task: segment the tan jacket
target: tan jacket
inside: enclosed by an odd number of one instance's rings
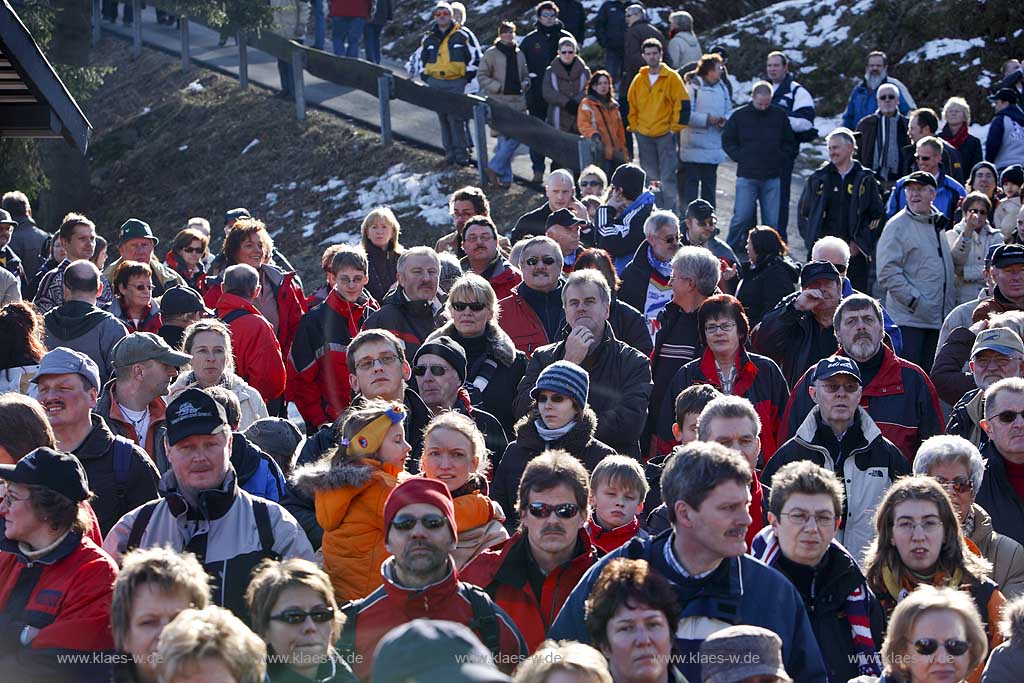
[[[506,80],[507,56],[495,45],[487,49],[483,54],[477,74],[477,81],[479,85],[479,93],[493,99],[498,102],[521,112],[527,110],[525,94],[530,84],[529,74],[524,53],[517,49],[516,54],[517,67],[522,93],[518,95],[501,94]],[[498,135],[492,128],[492,135]]]
[[[1024,548],[1021,544],[1009,537],[995,532],[989,515],[980,505],[974,504],[972,508],[974,516],[974,530],[970,539],[993,565],[992,580],[996,582],[1007,600],[1024,593]]]

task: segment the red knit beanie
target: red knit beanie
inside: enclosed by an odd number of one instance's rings
[[[423,477],[413,477],[405,481],[392,490],[386,501],[384,511],[384,522],[386,535],[390,530],[393,519],[403,508],[409,505],[423,503],[435,506],[447,518],[453,537],[457,538],[458,532],[456,523],[453,499],[447,486],[439,480]]]

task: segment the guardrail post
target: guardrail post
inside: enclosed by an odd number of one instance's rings
[[[189,71],[191,62],[190,55],[190,39],[189,20],[187,15],[182,15],[180,19],[181,60],[182,70],[186,72]]]
[[[133,19],[132,28],[133,42],[132,55],[133,59],[140,58],[142,51],[142,29],[141,6],[141,0],[131,0]]]
[[[247,46],[246,42],[247,38],[245,30],[238,30],[236,39],[239,51],[239,85],[242,90],[248,89],[249,85],[248,63]]]
[[[291,52],[291,64],[293,80],[293,88],[295,100],[296,114],[297,120],[301,122],[305,121],[306,109],[306,105],[304,91],[304,52],[300,46],[292,45]]]
[[[486,103],[481,103],[474,106],[473,111],[473,115],[476,133],[476,145],[477,167],[481,186],[486,186],[487,181],[486,172],[488,164],[487,134],[486,125],[488,119],[489,109]]]
[[[579,168],[581,169],[585,168],[593,163],[594,156],[593,149],[593,144],[591,140],[581,137],[578,141],[578,158]]]
[[[391,123],[390,101],[393,96],[393,75],[389,73],[380,75],[377,80],[378,86],[378,98],[380,113],[381,144],[386,146],[392,144],[393,138]]]
[[[92,0],[91,29],[91,46],[96,47],[100,41],[101,37],[102,14],[101,7],[101,0]]]

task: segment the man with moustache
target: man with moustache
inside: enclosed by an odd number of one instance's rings
[[[529,395],[543,369],[558,360],[565,360],[583,367],[590,375],[589,405],[598,416],[598,427],[594,437],[624,454],[639,458],[639,440],[645,424],[652,385],[650,363],[645,355],[616,338],[608,322],[611,295],[609,285],[601,273],[592,268],[571,273],[562,291],[562,298],[567,325],[557,342],[538,349],[530,359],[524,377],[520,382],[514,407],[517,419],[528,413],[533,400]]]
[[[792,584],[776,571],[746,555],[745,535],[752,520],[749,512],[752,469],[743,455],[717,443],[696,441],[676,449],[662,474],[662,495],[671,517],[673,532],[646,539],[636,538],[601,559],[587,571],[564,605],[547,636],[555,640],[571,639],[586,643],[591,642],[585,619],[585,604],[603,568],[614,558],[644,559],[673,585],[681,604],[687,606],[673,639],[673,649],[680,672],[689,680],[702,681],[699,653],[700,643],[711,634],[732,625],[744,624],[764,627],[778,634],[782,641],[782,656],[785,669],[796,683],[818,683],[827,679],[823,661],[801,599]]]
[[[570,593],[561,586],[574,586],[599,557],[599,551],[594,547],[584,526],[588,515],[589,475],[579,460],[564,451],[549,449],[529,462],[520,481],[517,498],[520,527],[516,534],[499,546],[485,551],[462,570],[461,576],[465,581],[482,587],[513,619],[523,634],[530,651],[534,651],[544,640],[554,618]]]
[[[868,54],[864,81],[856,86],[851,93],[848,104],[843,116],[843,126],[852,129],[865,117],[873,113],[875,109],[875,94],[883,84],[890,83],[898,89],[899,97],[899,103],[898,107],[901,114],[905,115],[916,106],[906,86],[898,80],[888,75],[888,57],[884,52],[874,51]]]
[[[564,314],[561,298],[563,282],[561,278],[563,258],[559,245],[550,237],[540,236],[527,240],[522,250],[521,263],[523,282],[514,289],[512,295],[499,301],[501,312],[499,325],[512,339],[517,349],[529,356],[537,349],[556,339],[564,323]]]
[[[889,346],[883,343],[884,338],[882,309],[877,299],[858,293],[841,300],[836,310],[833,327],[840,346],[838,355],[848,357],[856,362],[860,373],[862,390],[860,403],[884,436],[897,446],[909,463],[923,440],[943,432],[942,414],[934,387],[921,368],[896,355]],[[795,435],[814,405],[809,390],[813,383],[813,367],[795,384],[782,419],[782,432],[778,440],[786,441]]]
[[[445,620],[468,624],[507,671],[529,653],[522,636],[510,616],[485,593],[475,586],[463,581],[450,556],[456,546],[458,534],[453,500],[445,484],[435,479],[416,477],[403,482],[392,491],[386,500],[383,513],[386,548],[392,555],[382,564],[383,585],[365,598],[353,602],[345,607],[347,617],[338,647],[344,656],[352,656],[353,671],[360,680],[369,680],[375,646],[393,628],[414,619]]]
[[[397,265],[397,286],[382,299],[380,309],[368,317],[363,325],[363,329],[387,329],[402,341],[407,358],[413,356],[428,335],[446,321],[443,306],[446,296],[439,289],[440,262],[437,253],[429,247],[418,246],[406,250],[399,258]]]
[[[808,392],[815,405],[798,429],[794,437],[781,446],[768,462],[761,474],[762,481],[770,488],[772,478],[781,466],[800,460],[808,460],[836,474],[845,491],[842,522],[836,537],[859,562],[863,562],[867,549],[875,535],[873,520],[874,510],[895,479],[910,474],[909,461],[891,441],[884,436],[875,422],[860,404],[863,388],[859,366],[852,358],[837,355],[819,361],[811,374]]]
[[[487,216],[478,215],[466,220],[462,234],[462,247],[466,255],[461,261],[463,272],[474,272],[490,282],[498,301],[511,295],[513,290],[522,280],[522,276],[518,269],[512,266],[499,251],[499,237],[494,222]]]

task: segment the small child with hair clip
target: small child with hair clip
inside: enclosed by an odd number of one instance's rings
[[[358,409],[351,409],[340,417],[336,428],[338,446],[315,463],[298,468],[293,475],[294,485],[314,498],[317,521],[324,530],[323,545],[324,568],[330,577],[339,603],[364,597],[381,585],[380,566],[390,554],[385,547],[386,530],[383,522],[385,501],[393,488],[410,476],[405,470],[405,461],[411,449],[405,437],[403,422],[407,415],[405,405],[373,399]]]

